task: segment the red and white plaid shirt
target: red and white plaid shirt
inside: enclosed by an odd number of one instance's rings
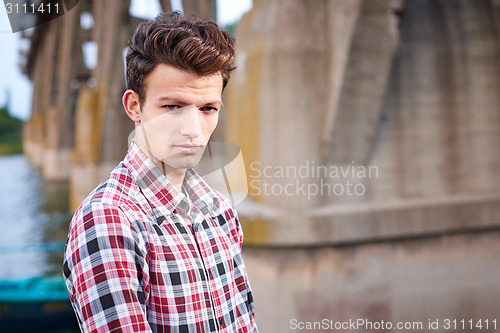
[[[72,303],[83,332],[257,332],[252,295],[241,253],[243,233],[235,211],[223,196],[213,190],[192,170],[187,170],[184,184],[188,197],[171,184],[153,163],[133,142],[125,158],[79,207],[72,220],[66,246],[63,270]]]

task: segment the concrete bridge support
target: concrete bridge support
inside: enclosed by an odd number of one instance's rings
[[[36,41],[30,51],[29,67],[28,71],[32,72],[34,84],[34,91],[32,111],[32,121],[28,122],[25,133],[25,150],[28,157],[41,169],[43,176],[47,179],[60,180],[67,179],[69,175],[69,154],[73,146],[74,108],[77,93],[78,77],[83,66],[83,56],[79,47],[85,35],[78,26],[82,6],[79,6],[57,20],[51,21],[35,31],[32,39]]]
[[[133,125],[126,115],[121,104],[121,96],[125,90],[123,53],[134,27],[128,12],[130,1],[109,0],[111,1],[94,0],[92,10],[95,24],[92,31],[92,39],[98,47],[97,65],[92,72],[92,78],[95,83],[94,87],[84,88],[80,92],[77,110],[76,134],[77,139],[72,156],[70,187],[71,198],[70,203],[72,210],[76,209],[79,204],[101,180],[105,178],[110,171],[123,157],[127,149],[127,136],[133,129]]]
[[[306,322],[328,319],[340,321],[363,319],[374,321],[423,321],[422,331],[430,331],[428,320],[489,318],[494,321],[500,293],[496,280],[500,274],[496,268],[500,225],[499,162],[496,152],[500,146],[500,74],[500,42],[498,4],[494,1],[368,1],[254,1],[254,9],[242,19],[236,34],[239,50],[239,68],[233,77],[227,101],[228,140],[241,146],[247,169],[250,198],[238,208],[245,227],[246,262],[252,279],[261,331],[293,332],[291,320]]]

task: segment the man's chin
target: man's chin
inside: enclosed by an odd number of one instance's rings
[[[199,163],[202,157],[197,154],[195,155],[186,155],[181,158],[176,159],[176,161],[168,161],[164,160],[163,162],[171,168],[180,170],[191,169],[196,167]]]

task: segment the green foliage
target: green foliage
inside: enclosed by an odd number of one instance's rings
[[[20,143],[0,143],[0,156],[3,155],[21,154],[23,153],[23,149],[22,142],[18,142]]]
[[[22,126],[23,124],[21,120],[10,115],[7,105],[0,108],[0,155],[22,153]]]
[[[224,30],[228,32],[233,36],[234,36],[235,29],[237,24],[237,22],[234,23],[230,24],[229,24],[222,27],[222,30]]]

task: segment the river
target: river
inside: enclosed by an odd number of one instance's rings
[[[68,210],[68,182],[52,182],[44,181],[39,174],[28,162],[24,155],[12,155],[10,156],[0,156],[0,231],[0,279],[16,279],[61,274],[63,251],[61,247],[66,238],[71,215]],[[58,248],[52,251],[46,251],[47,243]]]

